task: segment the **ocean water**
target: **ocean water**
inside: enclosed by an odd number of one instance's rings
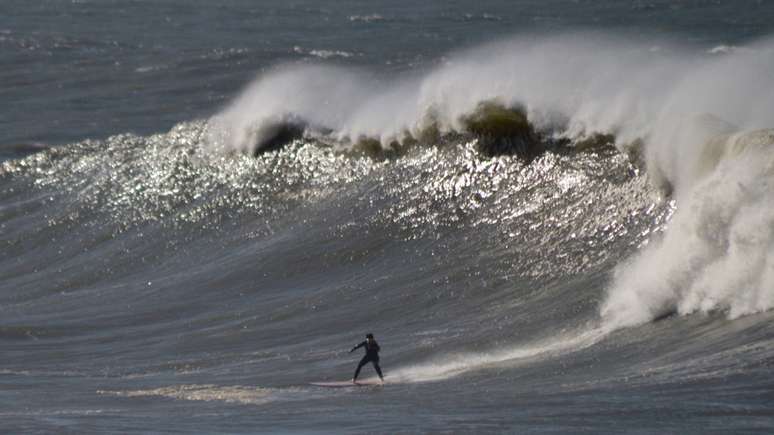
[[[0,331],[0,432],[21,433],[771,433],[774,428],[774,313],[774,4],[763,1],[480,1],[416,2],[5,0],[0,5]],[[349,380],[360,357],[347,351],[372,331],[381,345],[385,386],[326,389],[311,382]],[[376,376],[368,365],[361,376]]]

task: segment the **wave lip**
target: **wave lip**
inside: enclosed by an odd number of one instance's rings
[[[244,130],[240,140],[249,142],[238,147],[249,150],[255,155],[276,150],[300,139],[308,140],[345,151],[363,152],[372,156],[402,152],[410,147],[418,145],[433,146],[470,141],[474,141],[479,152],[486,156],[516,155],[529,161],[549,149],[586,150],[612,145],[615,140],[614,136],[596,133],[573,140],[552,138],[548,134],[539,132],[530,121],[524,108],[506,106],[497,101],[482,101],[469,113],[462,114],[459,118],[457,128],[442,133],[441,127],[429,114],[423,128],[405,132],[385,145],[379,139],[363,135],[356,138],[337,136],[334,130],[318,125],[314,125],[302,117],[292,113],[279,114],[267,119],[254,127]]]

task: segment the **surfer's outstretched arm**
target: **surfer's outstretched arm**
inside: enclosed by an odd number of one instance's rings
[[[366,345],[367,343],[365,340],[354,347],[349,351],[350,353],[356,350],[357,349],[362,347]]]

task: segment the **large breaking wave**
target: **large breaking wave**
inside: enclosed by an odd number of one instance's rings
[[[619,267],[601,313],[614,324],[631,324],[650,320],[672,311],[727,310],[732,317],[770,309],[774,295],[770,285],[771,200],[770,146],[774,141],[767,130],[774,122],[774,41],[767,40],[745,46],[700,52],[665,42],[656,46],[601,35],[577,34],[549,38],[522,38],[492,44],[449,56],[430,72],[398,80],[386,79],[375,73],[327,66],[283,66],[262,75],[232,105],[214,118],[210,144],[237,150],[257,151],[277,135],[278,126],[293,124],[310,136],[349,147],[369,138],[388,148],[429,137],[427,131],[438,132],[436,139],[451,134],[480,133],[470,126],[470,116],[488,115],[482,105],[494,104],[523,114],[542,142],[568,138],[571,148],[593,137],[609,138],[622,151],[644,160],[651,182],[678,201],[675,219],[663,238],[657,237],[645,251]],[[496,115],[484,120],[483,133],[499,134]]]

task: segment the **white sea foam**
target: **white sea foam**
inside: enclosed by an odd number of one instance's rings
[[[700,311],[724,310],[733,318],[774,308],[774,155],[771,148],[774,144],[774,129],[754,132],[733,135],[722,141],[723,147],[716,167],[700,181],[680,188],[677,192],[678,208],[663,238],[652,244],[628,262],[617,268],[608,298],[602,308],[602,314],[613,327],[635,325],[674,311],[684,314]]]
[[[774,63],[771,40],[751,49],[735,50],[714,61],[702,62],[672,88],[646,139],[645,151],[649,175],[657,184],[673,186],[678,208],[664,235],[634,257],[617,268],[607,299],[601,309],[602,316],[615,327],[639,324],[672,312],[686,314],[698,311],[724,311],[732,318],[771,309],[774,305],[774,259],[772,225],[774,221],[774,165],[772,150],[774,135],[769,128],[774,122]]]

